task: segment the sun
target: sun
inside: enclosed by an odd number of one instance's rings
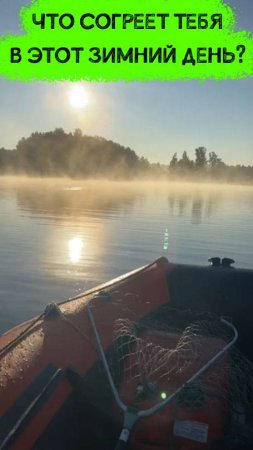
[[[84,109],[90,102],[90,97],[89,93],[86,88],[82,85],[78,84],[79,85],[75,85],[71,86],[67,93],[70,106],[74,108],[75,109]]]

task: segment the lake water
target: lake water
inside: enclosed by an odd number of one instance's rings
[[[206,264],[209,256],[233,257],[237,267],[253,268],[253,187],[208,186],[185,184],[132,183],[88,182],[57,180],[48,181],[0,178],[0,303],[1,307],[0,324],[0,333],[17,324],[43,311],[47,303],[66,299],[94,286],[151,261],[162,255],[175,262],[198,264]]]

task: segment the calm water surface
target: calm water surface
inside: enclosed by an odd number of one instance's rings
[[[206,264],[208,257],[216,255],[235,258],[237,267],[253,268],[253,187],[208,186],[167,184],[147,184],[96,182],[61,181],[21,180],[2,178],[0,184],[0,303],[1,307],[0,326],[0,333],[22,321],[28,319],[41,312],[48,302],[62,300],[151,261],[162,255],[173,261],[197,264]]]

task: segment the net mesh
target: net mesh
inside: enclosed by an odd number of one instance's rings
[[[121,384],[125,386],[136,386],[136,396],[128,400],[132,405],[137,399],[139,394],[140,400],[144,398],[146,388],[146,394],[159,393],[167,396],[178,387],[186,382],[204,365],[214,356],[232,339],[231,330],[219,321],[201,320],[190,323],[183,329],[171,329],[166,323],[148,320],[138,324],[128,320],[118,320],[115,324],[115,339],[117,343],[117,356],[123,369],[121,375]],[[228,369],[229,363],[224,357],[222,362],[223,370]],[[209,376],[213,377],[214,370],[210,370]],[[168,392],[163,391],[166,384]]]
[[[146,409],[164,400],[184,384],[202,367],[233,339],[233,331],[218,319],[207,314],[198,315],[188,312],[180,312],[164,306],[160,311],[143,319],[139,323],[126,319],[119,319],[115,321],[114,332],[114,348],[113,357],[109,363],[111,372],[121,398],[126,405],[139,409]],[[201,411],[208,416],[208,411],[212,411],[222,423],[221,431],[212,437],[218,448],[241,448],[249,442],[253,442],[252,424],[253,410],[253,365],[233,346],[230,351],[226,352],[199,377],[191,383],[186,385],[169,407],[173,409],[173,414],[170,410],[171,420],[175,420],[183,411],[192,412]],[[221,435],[223,440],[220,447],[217,441],[221,441]]]

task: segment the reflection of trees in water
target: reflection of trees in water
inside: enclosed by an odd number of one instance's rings
[[[187,202],[185,198],[179,198],[178,203],[178,208],[179,216],[183,216],[185,212],[187,206]]]
[[[91,216],[101,215],[101,216],[122,214],[128,216],[134,208],[136,213],[143,209],[151,211],[159,209],[160,199],[164,206],[164,198],[171,216],[178,217],[192,217],[192,224],[199,224],[206,218],[213,216],[221,206],[232,202],[235,209],[241,203],[252,210],[253,202],[253,188],[235,188],[196,186],[188,184],[184,185],[172,185],[146,184],[96,181],[88,182],[76,181],[37,181],[28,182],[0,183],[0,198],[8,195],[17,197],[17,206],[23,213],[35,215],[44,215],[50,218],[72,217]]]
[[[200,224],[202,221],[202,216],[204,212],[204,208],[205,204],[204,203],[203,198],[199,197],[195,197],[192,201],[192,207],[191,211],[192,223],[195,224]]]
[[[43,214],[50,218],[63,217],[93,216],[95,214],[100,213],[105,215],[116,211],[125,214],[129,214],[134,205],[144,195],[138,190],[128,190],[118,186],[110,187],[99,183],[98,181],[97,185],[66,188],[57,186],[53,188],[45,185],[39,186],[30,185],[22,186],[16,186],[15,190],[18,208],[23,212],[36,215]]]
[[[192,218],[192,224],[199,224],[202,222],[203,218],[210,217],[216,212],[222,200],[221,192],[209,191],[209,192],[204,190],[202,192],[190,190],[190,191],[186,188],[183,192],[180,188],[180,190],[173,190],[169,193],[168,198],[168,203],[171,216],[177,216],[181,217],[189,214]]]

